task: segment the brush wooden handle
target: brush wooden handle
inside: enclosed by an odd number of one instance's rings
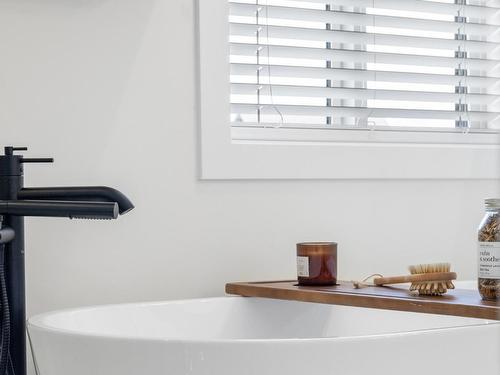
[[[457,278],[457,274],[454,272],[440,272],[436,273],[430,273],[416,274],[403,276],[387,277],[382,277],[373,279],[375,285],[394,284],[414,282],[441,281],[445,281],[454,280]]]

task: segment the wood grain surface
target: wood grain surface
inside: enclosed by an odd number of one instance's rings
[[[356,290],[350,282],[342,282],[338,285],[318,287],[312,286],[298,286],[296,281],[264,281],[262,282],[239,282],[226,284],[226,293],[250,297],[258,297],[350,306],[393,310],[467,317],[496,320],[500,320],[500,302],[490,301],[483,301],[477,291],[461,289],[450,290],[447,294],[440,296],[420,296],[411,294],[408,289],[400,286],[367,287]]]

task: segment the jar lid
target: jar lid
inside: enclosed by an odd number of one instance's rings
[[[487,198],[489,199],[485,199],[485,203],[486,209],[500,209],[500,199],[496,198]]]

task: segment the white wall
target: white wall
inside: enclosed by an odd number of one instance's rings
[[[475,230],[482,214],[482,198],[500,194],[496,181],[198,181],[196,105],[194,10],[193,0],[0,0],[0,144],[28,145],[32,156],[54,156],[57,162],[52,166],[30,165],[26,167],[27,185],[69,185],[104,184],[117,187],[129,195],[138,207],[131,213],[113,222],[73,221],[62,219],[27,219],[27,258],[29,314],[76,305],[221,295],[227,281],[293,278],[295,270],[294,243],[306,240],[335,240],[339,242],[340,277],[344,279],[359,278],[374,272],[389,274],[405,273],[407,264],[450,260],[463,279],[475,277]]]

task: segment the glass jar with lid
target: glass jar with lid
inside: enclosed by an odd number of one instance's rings
[[[478,233],[479,248],[478,255],[478,285],[479,291],[483,299],[488,300],[500,300],[500,199],[485,199],[485,205],[486,213],[480,225]]]

